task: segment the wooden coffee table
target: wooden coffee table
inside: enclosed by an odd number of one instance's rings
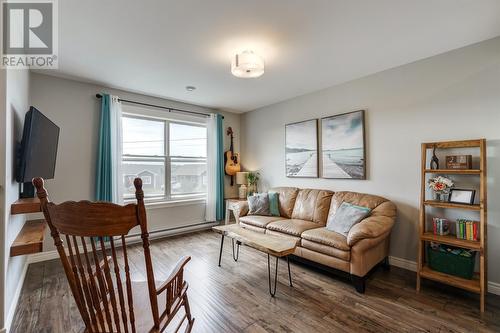
[[[233,260],[238,262],[239,256],[239,248],[241,244],[258,250],[267,254],[268,266],[269,293],[273,298],[275,295],[278,278],[277,274],[278,270],[278,264],[279,258],[286,257],[287,261],[289,280],[290,287],[293,287],[290,268],[289,257],[290,254],[294,253],[296,246],[296,242],[277,236],[260,233],[246,229],[237,224],[231,224],[233,225],[216,226],[211,228],[216,232],[221,234],[221,243],[218,266],[221,267],[221,262],[224,239],[226,237],[231,238],[232,246]],[[271,277],[271,267],[270,256],[274,256],[276,259],[274,279],[274,284],[272,284]],[[235,241],[236,243],[236,251],[235,248]]]

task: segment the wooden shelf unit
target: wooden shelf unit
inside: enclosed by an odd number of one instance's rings
[[[479,175],[482,171],[478,169],[467,169],[463,170],[459,169],[425,169],[424,171],[425,173],[434,174],[448,174],[469,175]]]
[[[478,211],[481,210],[481,206],[478,204],[472,204],[474,205],[466,204],[454,203],[437,201],[435,200],[428,200],[424,201],[424,206],[429,206],[439,208],[459,209],[470,210]]]
[[[425,278],[450,285],[476,293],[480,293],[481,289],[479,279],[474,279],[474,278],[470,280],[459,277],[452,275],[439,272],[433,270],[427,266],[423,266],[420,272],[420,276]]]
[[[10,255],[11,257],[41,252],[43,251],[43,244],[45,229],[47,225],[44,219],[26,221],[23,227],[12,244],[10,248]]]
[[[457,287],[466,290],[480,294],[480,311],[485,312],[485,298],[487,291],[487,197],[487,174],[486,139],[473,140],[441,142],[422,143],[421,155],[421,192],[419,222],[419,245],[417,263],[417,278],[416,289],[420,292],[421,284],[421,278],[425,278]],[[426,242],[434,242],[474,250],[479,252],[479,271],[476,278],[469,280],[435,271],[425,264],[425,260]],[[479,192],[480,200],[479,204],[474,205],[460,204],[430,200],[426,200],[426,188],[427,184],[426,179],[426,174],[475,175],[480,177],[480,187]],[[479,241],[474,241],[458,239],[454,235],[446,236],[440,236],[426,230],[426,207],[431,207],[447,209],[459,209],[475,211],[479,212],[479,231],[480,237]],[[436,170],[432,170],[428,168],[427,157],[427,151],[434,148],[440,149],[459,148],[479,148],[480,169],[466,170],[448,170],[444,169]]]
[[[469,240],[459,239],[454,235],[435,235],[431,232],[426,232],[421,236],[422,240],[426,241],[439,243],[469,249],[476,250],[480,250],[481,246],[479,241],[473,241]]]
[[[35,197],[36,198],[23,198],[19,199],[13,203],[11,205],[11,215],[20,214],[34,213],[41,212],[41,207],[39,199]]]

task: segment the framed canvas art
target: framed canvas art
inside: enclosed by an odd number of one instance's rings
[[[364,115],[364,110],[357,111],[328,117],[321,119],[322,141],[322,178],[349,179],[366,179],[365,142]]]
[[[316,178],[319,176],[318,165],[318,121],[315,119],[285,125],[285,161],[286,177],[292,177]]]

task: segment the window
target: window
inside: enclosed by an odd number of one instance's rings
[[[140,177],[143,182],[143,188],[146,200],[153,201],[168,201],[203,197],[207,192],[207,130],[204,124],[185,123],[180,121],[126,114],[122,117],[123,143],[122,172],[123,172],[124,199],[133,199],[135,191],[133,181],[135,177]]]

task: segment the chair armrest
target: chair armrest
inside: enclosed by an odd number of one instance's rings
[[[355,245],[358,241],[369,238],[376,238],[380,236],[389,232],[392,228],[395,222],[395,218],[386,216],[370,216],[352,227],[348,234],[347,238],[347,242],[349,246]]]
[[[161,286],[156,290],[156,294],[158,295],[160,294],[167,289],[172,282],[178,277],[179,277],[182,272],[184,267],[191,259],[191,257],[187,256],[183,256],[185,257],[180,258],[177,263],[171,271],[171,272],[169,276]]]

